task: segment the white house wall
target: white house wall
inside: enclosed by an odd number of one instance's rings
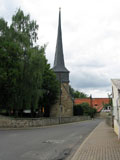
[[[116,86],[112,83],[113,90],[112,88],[113,92],[113,96],[112,100],[113,104],[113,109],[114,123],[114,130],[117,135],[119,134],[119,130],[118,117],[117,103],[118,95],[118,90]]]

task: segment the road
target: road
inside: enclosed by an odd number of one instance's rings
[[[17,130],[0,130],[0,160],[64,160],[68,158],[69,160],[71,156],[72,156],[83,141],[95,127],[99,124],[101,120],[100,119],[96,119],[94,120],[86,121],[68,124],[55,126],[46,127],[33,129]]]

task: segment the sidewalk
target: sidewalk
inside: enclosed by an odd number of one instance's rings
[[[116,135],[113,131],[113,128],[109,127],[105,122],[101,122],[94,130],[85,140],[81,145],[73,157],[72,160],[120,160],[120,141],[118,141],[118,139]]]

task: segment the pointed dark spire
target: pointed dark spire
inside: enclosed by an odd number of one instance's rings
[[[63,47],[62,40],[62,36],[61,21],[61,8],[59,8],[59,14],[58,29],[58,33],[57,38],[56,49],[55,54],[54,65],[53,70],[56,72],[70,72],[66,69],[64,61]]]

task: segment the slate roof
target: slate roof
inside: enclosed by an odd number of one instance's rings
[[[57,40],[56,47],[55,56],[53,70],[56,72],[69,72],[65,66],[64,60],[63,47],[62,40],[62,36],[61,21],[61,9],[59,9],[59,15],[58,30]]]

